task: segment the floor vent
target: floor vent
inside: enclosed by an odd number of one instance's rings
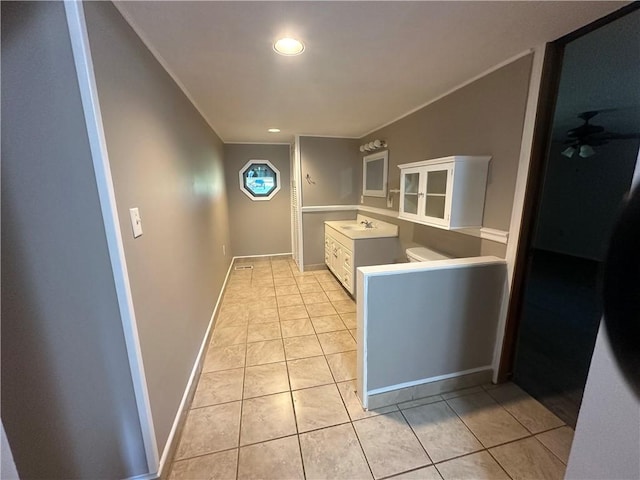
[[[239,265],[234,267],[234,270],[251,270],[253,269],[253,265]]]

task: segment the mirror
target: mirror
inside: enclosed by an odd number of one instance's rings
[[[363,157],[363,196],[385,197],[387,192],[388,151],[383,151]]]

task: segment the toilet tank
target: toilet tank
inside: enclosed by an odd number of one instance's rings
[[[448,259],[453,257],[445,255],[425,247],[414,247],[406,249],[406,255],[409,262],[423,262],[428,261]]]

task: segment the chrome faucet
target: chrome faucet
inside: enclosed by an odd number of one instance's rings
[[[366,225],[365,226],[365,228],[368,229],[374,228],[373,222],[365,220],[364,220],[359,223]]]

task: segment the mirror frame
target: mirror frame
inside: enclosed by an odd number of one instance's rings
[[[387,193],[388,169],[388,150],[377,152],[363,157],[363,180],[362,184],[363,196],[382,197],[386,197]],[[368,163],[383,160],[383,182],[382,189],[373,190],[367,188],[367,169]]]

